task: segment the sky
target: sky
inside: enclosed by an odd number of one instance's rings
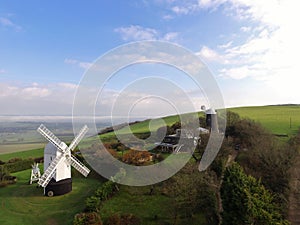
[[[139,0],[124,1],[108,0],[45,1],[29,0],[22,2],[14,0],[0,0],[0,115],[71,115],[74,96],[79,83],[87,70],[96,59],[118,46],[137,41],[154,40],[174,43],[196,54],[206,65],[213,75],[221,91],[226,107],[279,104],[299,103],[300,95],[298,88],[299,74],[298,61],[300,33],[299,25],[300,17],[298,1],[290,0]],[[166,79],[183,84],[183,91],[190,94],[198,110],[202,106],[203,95],[185,78],[177,78],[176,72],[169,68],[156,67],[155,72],[148,66],[134,69],[130,68],[115,77],[106,88],[106,94],[98,110],[99,115],[108,115],[111,109],[105,103],[113,102],[134,76],[141,76],[142,69],[152,71],[153,75],[163,74]],[[136,108],[138,114],[149,112],[149,101],[144,100],[143,88],[131,94],[140,95],[141,100]],[[151,101],[151,108],[162,109],[161,99],[157,101]],[[179,100],[181,96],[175,93],[170,93]],[[122,98],[125,105],[127,98]],[[156,115],[163,114],[156,111]]]

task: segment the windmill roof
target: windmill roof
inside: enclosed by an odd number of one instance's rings
[[[207,110],[204,112],[207,114],[216,114],[216,111],[213,109],[211,108]]]
[[[50,141],[46,146],[44,150],[44,154],[51,154],[56,155],[57,150],[57,146],[56,148]]]

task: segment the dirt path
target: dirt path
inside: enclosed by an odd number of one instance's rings
[[[291,176],[290,187],[289,204],[288,215],[288,219],[291,223],[291,225],[300,225],[300,157],[299,153],[297,157],[296,157],[294,166],[291,169]]]

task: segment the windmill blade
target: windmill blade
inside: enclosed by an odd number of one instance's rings
[[[52,177],[52,176],[54,173],[58,164],[65,158],[63,154],[62,154],[58,156],[52,161],[50,165],[40,179],[39,178],[38,184],[43,187],[46,187],[50,181]]]
[[[70,159],[69,157],[70,163],[77,171],[78,171],[83,175],[86,177],[89,174],[90,170],[81,162],[76,158],[75,157],[71,155]]]
[[[88,128],[86,124],[80,131],[78,135],[74,138],[70,145],[69,144],[68,150],[73,151],[76,147],[78,144],[82,139],[87,132],[88,130]]]
[[[49,141],[55,146],[60,149],[60,150],[64,152],[67,148],[66,144],[58,139],[55,135],[42,124],[41,124],[37,130],[40,134],[41,134]]]

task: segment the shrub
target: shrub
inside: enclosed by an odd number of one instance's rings
[[[144,164],[145,162],[149,161],[151,154],[147,151],[142,151],[130,150],[128,153],[124,154],[123,158],[121,159],[125,162],[129,164],[140,165]]]
[[[9,163],[14,163],[19,161],[23,161],[22,160],[21,158],[11,158],[13,159],[9,159],[8,162]]]
[[[74,216],[73,225],[101,225],[103,224],[99,214],[95,212],[89,212],[87,213],[81,213],[77,214]]]
[[[32,159],[26,159],[22,160],[18,160],[14,162],[3,164],[5,165],[0,165],[0,167],[2,167],[7,170],[7,171],[11,173],[18,172],[23,170],[30,169],[32,164],[34,163],[34,160]]]
[[[111,215],[108,219],[108,220],[106,224],[109,225],[121,225],[121,219],[120,214],[115,214]]]
[[[113,195],[114,191],[115,191],[114,184],[112,181],[108,181],[106,182],[99,188],[95,191],[95,196],[99,198],[101,201],[105,201],[106,200]]]
[[[90,196],[92,197],[88,197],[86,200],[86,207],[85,211],[90,212],[98,212],[100,210],[101,202],[99,198],[95,196]]]
[[[140,225],[141,223],[140,219],[139,218],[132,214],[121,214],[123,215],[118,214],[114,214],[108,218],[108,220],[107,225]]]

